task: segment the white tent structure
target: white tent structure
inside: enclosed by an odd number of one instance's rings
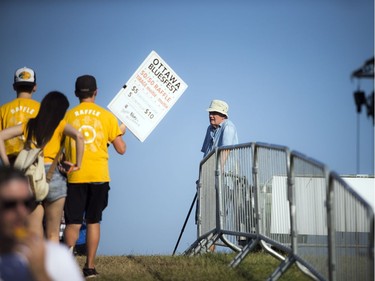
[[[374,175],[346,175],[341,177],[348,183],[349,187],[350,186],[366,201],[371,205],[374,211],[375,211],[375,179]]]

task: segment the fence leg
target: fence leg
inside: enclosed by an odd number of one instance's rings
[[[189,210],[186,218],[182,228],[176,244],[173,252],[172,256],[176,254],[175,253],[179,244],[181,238],[185,229],[186,225],[188,221],[192,210],[194,206],[195,202],[197,198],[197,192],[196,192],[193,200]]]
[[[230,267],[234,268],[239,265],[242,260],[247,256],[249,252],[251,252],[259,242],[259,239],[254,239],[251,243],[247,244],[236,256],[231,262],[229,265]]]
[[[214,233],[210,233],[207,237],[196,240],[184,253],[184,255],[191,256],[193,256],[197,254],[205,253],[209,252],[209,248],[220,238],[220,234],[213,232]]]
[[[293,255],[291,255],[287,257],[272,274],[267,280],[268,281],[275,281],[279,279],[283,273],[285,273],[292,264],[296,261]]]

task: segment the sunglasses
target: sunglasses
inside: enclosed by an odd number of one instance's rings
[[[21,200],[0,200],[0,210],[4,210],[3,211],[15,209],[18,205],[22,205],[24,207],[29,210],[33,210],[34,209],[36,204],[35,199],[31,197],[32,198],[29,198]]]

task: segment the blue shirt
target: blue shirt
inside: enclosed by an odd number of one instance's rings
[[[34,280],[32,277],[30,270],[29,272],[28,264],[25,258],[24,258],[19,254],[13,253],[9,253],[11,254],[0,255],[0,280],[7,281],[16,281],[14,280],[30,281]]]
[[[230,120],[226,119],[215,129],[211,124],[207,129],[206,135],[204,141],[201,151],[204,153],[204,157],[211,151],[216,147],[238,144],[238,140],[237,131],[235,125]]]

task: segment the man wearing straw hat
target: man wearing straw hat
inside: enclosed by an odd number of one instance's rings
[[[206,156],[216,147],[239,144],[238,143],[237,131],[235,126],[228,118],[228,111],[229,107],[227,103],[223,101],[219,100],[212,100],[210,105],[207,110],[209,113],[209,119],[210,125],[208,126],[203,145],[201,150],[204,154],[204,158]],[[198,191],[194,197],[193,201],[190,208],[179,238],[173,253],[174,254],[178,246],[181,237],[186,225],[188,219],[190,215],[193,208],[195,201],[196,203],[195,223],[198,224],[199,208],[200,202],[199,204]],[[212,252],[216,249],[214,244],[207,250]],[[198,189],[199,180],[196,183]]]
[[[235,125],[228,118],[228,111],[229,107],[227,103],[221,100],[212,100],[210,106],[207,110],[209,113],[209,120],[210,124],[207,129],[206,135],[204,141],[201,151],[204,153],[204,157],[211,151],[216,147],[238,144],[238,140],[237,131]]]
[[[237,131],[235,125],[228,118],[228,112],[229,106],[225,101],[219,100],[212,100],[210,105],[207,110],[209,113],[209,120],[210,124],[207,129],[205,137],[201,151],[204,153],[204,157],[208,155],[211,151],[217,147],[232,145],[238,144],[238,140]],[[209,247],[208,251],[213,252],[215,251],[215,243]],[[223,154],[223,164],[225,161],[228,156],[228,152]],[[199,202],[197,202],[196,217],[196,222],[197,220],[198,210],[199,206]]]

